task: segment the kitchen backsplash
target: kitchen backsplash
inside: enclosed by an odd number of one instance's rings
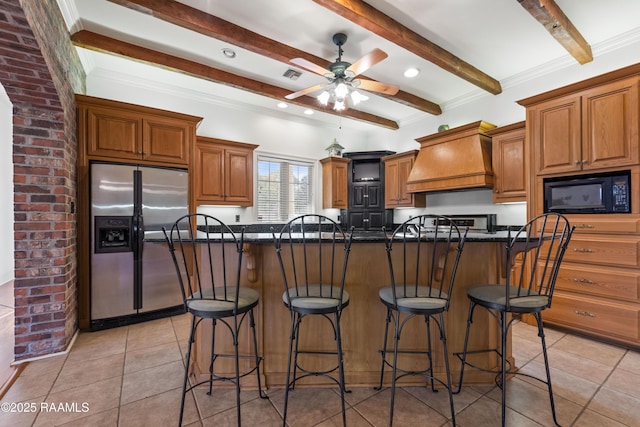
[[[526,223],[526,203],[502,204],[493,204],[492,199],[492,189],[478,189],[477,190],[455,191],[427,194],[426,208],[399,208],[394,210],[394,223],[398,224],[406,220],[410,217],[424,213],[431,214],[457,215],[462,214],[479,214],[496,213],[498,225],[521,225]],[[216,217],[229,225],[238,224],[258,224],[257,217],[256,207],[250,208],[211,206],[199,206],[197,210],[200,213],[205,213]],[[337,221],[340,213],[338,209],[320,209],[316,211]]]

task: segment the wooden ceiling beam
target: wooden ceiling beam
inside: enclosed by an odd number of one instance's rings
[[[486,74],[444,49],[418,34],[361,0],[312,0],[316,3],[364,28],[429,61],[449,72],[495,95],[502,93],[500,82]]]
[[[593,59],[591,47],[578,30],[557,4],[554,0],[517,0],[538,22],[542,24],[551,35],[581,64],[590,63]]]
[[[188,60],[125,42],[85,30],[72,34],[71,39],[74,45],[91,50],[123,57],[202,79],[247,91],[277,100],[283,100],[290,90],[271,85]],[[349,109],[338,112],[332,109],[321,106],[314,97],[304,96],[297,99],[286,101],[289,103],[310,108],[338,116],[342,116],[394,130],[399,128],[395,121],[353,109]]]
[[[291,66],[290,59],[301,57],[323,67],[327,67],[333,62],[316,56],[266,37],[242,27],[176,1],[169,2],[165,0],[108,0],[114,3],[213,38],[220,40],[247,50],[279,61]],[[438,115],[442,113],[440,106],[435,103],[406,92],[400,91],[394,96],[385,96],[386,98],[434,115]],[[362,77],[369,80],[376,80],[363,75]]]

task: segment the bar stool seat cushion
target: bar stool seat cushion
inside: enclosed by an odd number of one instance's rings
[[[297,288],[292,288],[288,289],[289,298],[294,309],[311,310],[322,310],[337,309],[339,305],[339,301],[338,297],[340,293],[340,287],[331,287],[331,285],[323,285],[311,284],[307,286],[302,285]],[[347,306],[349,302],[349,293],[344,289],[342,296],[342,307]],[[286,293],[283,293],[283,300],[286,306],[288,301]]]
[[[437,298],[433,294],[438,294],[438,290],[433,290],[427,286],[420,286],[416,287],[412,285],[407,285],[405,290],[405,286],[396,286],[396,293],[398,309],[425,310],[434,310],[445,309],[447,302],[447,294],[442,291]],[[384,304],[392,307],[394,303],[393,294],[393,288],[391,286],[379,289],[379,297]]]
[[[202,293],[196,292],[186,300],[188,310],[197,314],[202,317],[225,317],[232,316],[235,304],[234,302],[236,290],[235,288],[227,288],[227,296],[226,300],[218,299],[213,299],[213,291],[209,288]],[[244,287],[240,287],[238,298],[238,313],[244,312],[256,306],[259,300],[259,293],[253,289]],[[216,297],[221,299],[224,295],[224,288],[220,287],[216,287]]]
[[[477,303],[486,306],[500,310],[505,310],[506,306],[506,292],[505,285],[482,285],[469,288],[467,291],[468,296]],[[510,300],[510,309],[513,311],[537,311],[548,306],[549,301],[549,297],[532,292],[527,295],[523,295],[523,290],[511,285],[509,290]],[[517,296],[519,291],[522,296]]]

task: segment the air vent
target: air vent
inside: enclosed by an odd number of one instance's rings
[[[297,71],[293,69],[287,69],[283,75],[283,76],[288,78],[292,80],[296,80],[301,76],[301,72]]]

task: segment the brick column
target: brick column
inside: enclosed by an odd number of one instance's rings
[[[15,302],[16,332],[15,357],[19,360],[65,350],[77,327],[76,228],[75,206],[76,202],[76,126],[74,92],[84,93],[84,73],[55,0],[0,0],[0,80],[13,104],[13,140],[15,239]]]

